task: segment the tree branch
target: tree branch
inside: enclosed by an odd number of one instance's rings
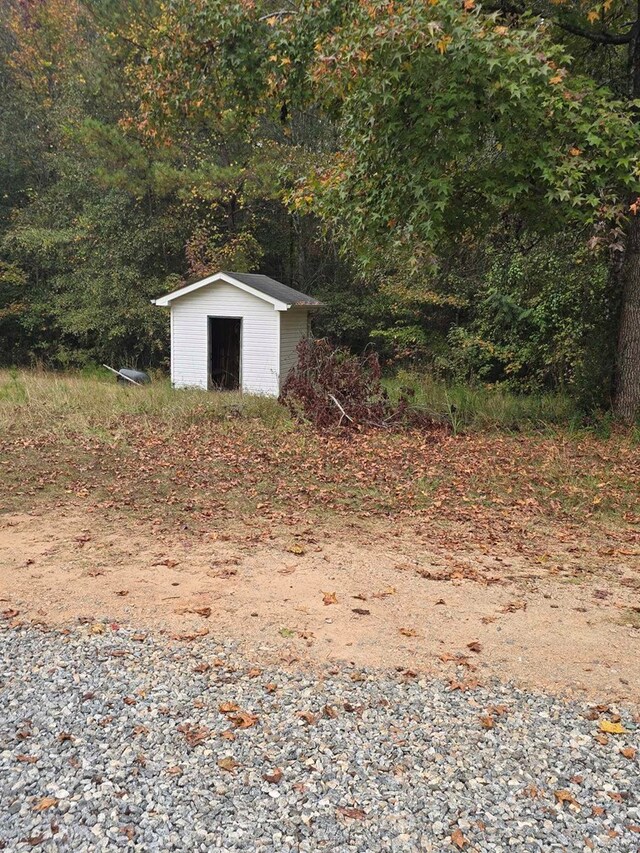
[[[580,37],[585,38],[595,43],[617,45],[629,44],[632,38],[632,33],[622,34],[611,33],[603,31],[596,31],[588,30],[568,23],[557,21],[553,21],[556,25],[567,32]]]

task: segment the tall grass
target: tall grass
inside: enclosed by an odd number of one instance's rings
[[[106,371],[93,371],[89,374],[34,371],[0,371],[0,430],[23,429],[30,432],[55,432],[62,428],[69,432],[90,432],[117,427],[124,417],[134,417],[162,423],[169,431],[199,422],[244,419],[256,419],[271,427],[286,427],[290,423],[286,410],[271,398],[234,392],[209,393],[198,390],[175,390],[166,378],[158,378],[149,385],[140,387],[117,384],[114,376]]]
[[[574,402],[567,395],[546,393],[526,395],[516,394],[498,386],[466,385],[448,385],[429,376],[401,371],[394,378],[385,380],[385,386],[391,398],[396,399],[402,395],[408,398],[411,404],[429,414],[435,419],[447,423],[455,434],[469,430],[501,430],[516,431],[539,430],[551,427],[574,427],[582,422],[582,417]]]
[[[175,390],[166,378],[158,377],[149,385],[141,387],[117,384],[113,375],[101,370],[62,373],[0,369],[0,431],[23,430],[27,433],[84,432],[95,434],[116,430],[123,419],[131,417],[161,423],[169,433],[195,423],[256,420],[275,431],[296,429],[302,437],[304,430],[294,426],[286,409],[272,398],[235,392],[210,393],[199,390]],[[395,378],[385,380],[385,386],[392,400],[405,395],[413,405],[450,427],[453,433],[490,430],[527,432],[544,430],[585,432],[584,416],[568,396],[560,394],[518,395],[499,387],[447,385],[428,376],[401,371]],[[612,424],[610,418],[605,415],[592,421],[588,429],[602,437],[608,437]]]

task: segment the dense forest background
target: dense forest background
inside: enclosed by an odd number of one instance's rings
[[[167,364],[167,316],[149,302],[193,275],[219,269],[261,271],[327,302],[314,331],[356,351],[377,348],[385,362],[433,372],[446,380],[500,383],[521,392],[565,390],[587,409],[609,405],[617,392],[620,413],[631,418],[640,406],[640,241],[636,226],[639,142],[636,117],[640,80],[637,12],[631,3],[497,3],[483,7],[471,0],[245,2],[210,0],[4,0],[0,9],[0,363],[76,367],[102,362],[150,367]]]

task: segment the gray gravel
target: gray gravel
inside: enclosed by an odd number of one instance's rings
[[[498,683],[462,692],[442,683],[396,672],[356,671],[347,667],[318,674],[270,669],[259,672],[230,645],[204,640],[189,644],[139,637],[122,628],[92,635],[90,626],[80,626],[67,633],[21,628],[0,630],[0,847],[5,850],[276,851],[453,851],[452,833],[466,851],[638,851],[640,847],[640,784],[638,758],[624,758],[619,749],[637,745],[638,731],[629,709],[620,711],[627,734],[610,736],[608,745],[597,744],[598,721],[588,719],[590,708]],[[219,708],[222,703],[235,703],[248,714],[236,720],[252,726],[240,729]],[[506,706],[490,713],[494,726],[486,729],[481,720],[490,705]],[[556,791],[567,791],[575,801],[558,802]],[[220,736],[233,729],[235,740]]]

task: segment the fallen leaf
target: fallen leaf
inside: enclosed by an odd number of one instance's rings
[[[49,809],[56,806],[59,800],[54,797],[45,797],[38,802],[33,808],[34,811],[41,812]]]
[[[612,722],[608,720],[601,720],[599,723],[600,730],[607,733],[612,734],[625,734],[626,730],[622,724],[618,722]]]
[[[185,739],[188,745],[194,747],[211,737],[212,733],[207,727],[200,725],[188,723],[185,723],[178,726],[177,730],[185,736]]]
[[[74,739],[73,735],[69,732],[63,731],[64,732],[60,732],[57,736],[57,740],[60,742],[70,741]]]
[[[467,644],[467,648],[471,651],[475,653],[480,653],[482,649],[481,645],[478,641],[474,641]]]
[[[303,711],[305,712],[300,712],[296,715],[304,720],[308,725],[313,725],[316,721],[314,714],[309,711]]]
[[[259,718],[255,715],[246,711],[240,711],[237,713],[229,715],[230,720],[237,728],[244,729],[254,726],[258,722]]]
[[[480,683],[478,679],[472,678],[461,682],[454,679],[449,679],[449,686],[451,691],[458,690],[462,692],[479,687]]]
[[[183,641],[193,641],[197,639],[201,638],[209,634],[209,629],[205,627],[195,631],[191,632],[174,634],[172,637],[173,639]]]
[[[19,754],[16,756],[16,760],[21,763],[35,764],[38,760],[37,756],[28,755],[24,754]]]
[[[451,835],[451,841],[461,850],[469,843],[459,828],[456,828]]]
[[[11,619],[14,618],[19,615],[19,611],[15,609],[11,608],[10,609],[4,610],[2,613],[3,618],[7,619]]]
[[[337,597],[335,592],[323,592],[323,604],[326,606],[338,603]]]
[[[152,562],[152,566],[164,566],[170,568],[175,568],[180,562],[169,558],[157,562],[153,563]]]
[[[218,760],[217,765],[223,770],[228,772],[233,773],[239,764],[233,757],[228,756]]]
[[[623,756],[628,759],[634,759],[636,755],[636,749],[632,747],[625,747],[620,750],[620,752]]]
[[[199,607],[193,608],[191,612],[204,618],[209,618],[212,612],[212,608],[208,606]]]
[[[197,673],[205,673],[211,669],[211,664],[204,662],[202,662],[194,667],[193,671]]]
[[[374,593],[370,597],[377,599],[382,599],[388,597],[397,593],[396,587],[390,586],[384,590],[380,592]]]
[[[129,594],[129,590],[123,590],[125,589],[121,590],[115,591],[115,595],[122,597],[128,596]]]
[[[168,768],[166,772],[170,776],[179,776],[183,775],[183,771],[181,767],[176,765],[177,766],[172,766]]]
[[[293,565],[295,566],[286,566],[282,568],[277,570],[278,572],[279,573],[285,575],[293,573],[296,570],[297,566]]]
[[[265,773],[262,778],[269,783],[274,784],[278,784],[284,776],[280,768],[276,768],[272,773]]]
[[[262,674],[262,670],[258,668],[252,668],[248,670],[247,675],[250,678],[254,678],[258,677]]]
[[[100,623],[96,623],[91,626],[90,631],[91,633],[96,635],[103,634],[105,631],[105,626]]]
[[[351,807],[342,807],[338,806],[336,812],[350,819],[359,820],[366,818],[366,813],[362,809]]]
[[[323,711],[324,716],[330,719],[336,719],[338,716],[338,712],[336,708],[328,704],[324,706]]]
[[[605,746],[609,743],[609,739],[605,734],[597,733],[594,735],[594,739],[601,745]]]
[[[240,711],[240,706],[233,702],[225,702],[219,705],[219,712],[223,714],[228,714]]]
[[[228,741],[235,741],[236,737],[234,733],[231,729],[227,729],[222,732],[220,736],[224,739]]]
[[[594,805],[591,809],[592,811],[592,815],[595,816],[603,816],[605,813],[605,808],[601,806]]]
[[[362,608],[352,608],[352,612],[358,615],[363,616],[370,615],[370,610]]]
[[[557,802],[562,804],[566,802],[573,805],[578,805],[577,801],[570,791],[563,789],[554,791],[554,796]]]
[[[500,609],[500,613],[511,613],[515,612],[519,610],[525,610],[527,606],[526,601],[515,601],[507,604]]]
[[[289,552],[297,555],[301,555],[305,554],[305,548],[298,544],[294,543],[285,549]]]
[[[281,636],[285,638],[289,638],[293,637],[297,634],[294,630],[284,627],[279,630],[280,637]]]
[[[405,628],[403,627],[399,629],[399,633],[404,636],[409,637],[417,637],[418,633],[415,629],[411,628]]]
[[[489,715],[481,716],[480,719],[482,726],[487,729],[492,729],[494,726],[494,719]]]

